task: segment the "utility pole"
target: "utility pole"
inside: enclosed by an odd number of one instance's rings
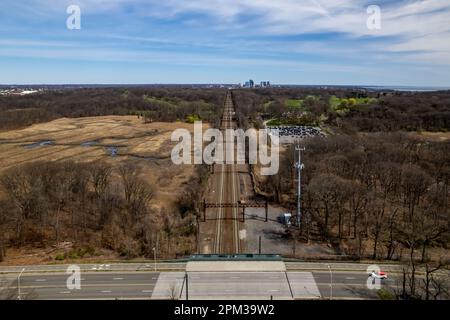
[[[297,194],[297,223],[299,230],[301,227],[301,171],[304,167],[303,163],[301,161],[301,152],[306,150],[305,149],[305,148],[298,145],[295,148],[296,151],[298,151],[298,160],[295,165],[295,166],[297,170],[298,179]]]

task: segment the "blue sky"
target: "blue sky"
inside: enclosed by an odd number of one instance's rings
[[[9,84],[132,83],[239,83],[251,78],[257,81],[266,80],[279,84],[384,85],[450,86],[450,0],[405,1],[383,0],[377,2],[361,0],[171,0],[2,0],[0,8],[0,84]],[[81,10],[81,30],[68,30],[66,26],[67,15],[66,10],[69,5],[78,5]],[[365,25],[369,15],[366,10],[369,5],[378,5],[381,10],[381,29],[371,30]]]

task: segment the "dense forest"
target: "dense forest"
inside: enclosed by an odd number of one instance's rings
[[[396,260],[404,265],[403,291],[395,294],[403,298],[430,298],[431,292],[439,292],[438,297],[450,293],[449,279],[432,273],[450,267],[450,258],[447,253],[450,248],[450,208],[449,203],[450,187],[450,141],[434,142],[416,139],[405,133],[370,133],[355,135],[336,135],[325,138],[315,137],[304,142],[305,149],[302,158],[305,167],[302,173],[302,221],[301,230],[292,227],[288,235],[303,242],[323,242],[332,245],[339,257],[346,259]],[[290,146],[280,159],[280,171],[278,175],[270,176],[259,184],[260,190],[279,203],[295,212],[296,187],[295,154],[294,146]],[[424,288],[423,280],[418,277],[418,269],[426,271],[428,287]]]
[[[186,121],[189,115],[216,125],[221,114],[225,93],[224,89],[168,88],[91,88],[89,89],[71,89],[46,91],[42,93],[22,96],[0,96],[0,129],[14,129],[63,117],[80,117],[110,115],[126,115],[133,114],[140,115],[148,121]]]
[[[321,237],[325,239],[333,238],[348,246],[347,253],[358,257],[365,256],[373,258],[398,259],[402,248],[400,241],[405,245],[410,239],[403,239],[402,236],[422,238],[415,240],[415,247],[409,248],[417,251],[420,247],[421,260],[427,260],[427,247],[435,244],[446,247],[450,244],[449,229],[450,225],[449,194],[450,172],[450,142],[425,142],[400,133],[379,133],[361,136],[343,135],[324,138],[316,137],[305,142],[304,162],[305,168],[302,173],[302,181],[304,185],[303,206],[305,211],[319,229]],[[273,199],[279,202],[285,201],[288,206],[295,204],[294,197],[283,198],[283,194],[296,194],[293,182],[295,178],[294,157],[295,153],[292,146],[286,153],[278,175],[270,176],[267,184],[260,186],[266,191],[271,192]],[[365,239],[370,239],[371,248],[364,244]],[[410,234],[404,234],[409,230],[413,230]]]
[[[434,92],[389,92],[369,91],[361,89],[305,89],[293,88],[291,89],[242,90],[234,90],[234,98],[238,108],[237,113],[240,125],[244,127],[254,126],[258,127],[262,126],[262,121],[270,119],[292,120],[284,124],[328,126],[341,133],[388,131],[404,130],[409,131],[447,131],[450,127],[450,91]]]
[[[153,257],[152,248],[158,245],[159,255],[167,257],[189,254],[195,250],[196,227],[195,222],[195,209],[201,201],[201,194],[208,170],[202,166],[197,166],[195,177],[186,184],[177,201],[179,210],[170,211],[164,208],[160,210],[152,209],[151,202],[158,191],[157,187],[149,184],[139,176],[139,169],[131,163],[115,167],[102,162],[83,163],[65,162],[39,162],[13,168],[3,173],[0,179],[0,190],[6,194],[0,201],[0,261],[2,261],[7,247],[15,247],[32,246],[45,248],[52,245],[56,246],[65,241],[70,241],[76,244],[75,248],[61,256],[56,256],[56,260],[73,259],[98,255],[98,249],[108,249],[125,258],[143,257]]]

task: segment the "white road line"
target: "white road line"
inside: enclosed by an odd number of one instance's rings
[[[113,278],[113,280],[124,280],[124,278]]]
[[[101,293],[112,293],[112,291],[108,290],[105,290],[101,291]]]
[[[34,281],[39,282],[44,282],[47,280],[45,279],[37,279]]]
[[[154,291],[152,290],[142,290],[143,293],[151,293]]]
[[[69,294],[72,292],[68,291],[61,291],[60,294]]]

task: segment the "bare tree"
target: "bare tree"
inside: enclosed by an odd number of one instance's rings
[[[90,171],[91,179],[94,191],[98,198],[102,197],[109,185],[112,171],[111,167],[104,163],[98,162],[90,165]]]
[[[321,204],[317,209],[319,213],[323,212],[324,223],[323,228],[326,236],[329,234],[329,226],[330,218],[332,213],[337,213],[338,219],[338,234],[339,238],[342,238],[342,233],[343,215],[345,211],[344,206],[346,201],[348,200],[350,188],[348,181],[334,175],[320,175],[312,179],[308,187],[308,192]]]
[[[154,188],[144,181],[138,176],[138,172],[134,166],[128,165],[124,165],[119,168],[119,172],[122,179],[122,185],[123,183],[125,202],[126,208],[131,217],[136,221],[138,219],[146,212],[147,205],[150,200],[154,197],[155,193]]]
[[[405,207],[407,208],[407,212],[410,220],[412,220],[414,217],[415,210],[420,201],[422,197],[426,192],[430,184],[431,180],[429,176],[419,167],[414,165],[408,165],[403,168],[402,173],[402,187]]]
[[[442,278],[446,279],[449,276],[441,275],[437,275],[435,274],[446,267],[448,268],[450,261],[446,261],[440,258],[437,263],[433,264],[427,263],[425,265],[425,279],[422,279],[424,287],[425,295],[425,300],[429,300],[432,296],[436,300],[443,292],[441,283]]]

